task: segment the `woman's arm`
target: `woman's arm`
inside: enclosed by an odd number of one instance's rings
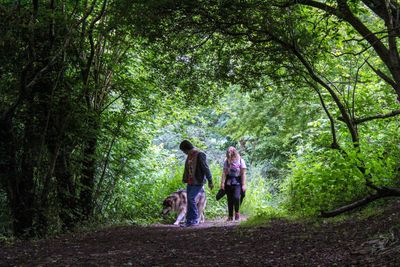
[[[241,168],[241,181],[242,191],[245,191],[246,189],[246,170],[245,168]]]

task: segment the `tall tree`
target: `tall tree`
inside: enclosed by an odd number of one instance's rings
[[[1,33],[4,37],[0,43],[0,55],[2,62],[0,72],[3,79],[0,85],[1,95],[0,117],[1,153],[0,179],[2,187],[6,189],[11,210],[14,233],[19,236],[45,235],[59,221],[64,228],[72,227],[75,223],[92,218],[95,202],[95,193],[99,163],[97,151],[103,127],[102,123],[104,114],[115,102],[115,96],[125,94],[127,99],[135,94],[130,92],[136,88],[126,88],[126,80],[131,80],[137,77],[115,78],[115,73],[123,70],[134,53],[134,39],[127,36],[127,27],[121,23],[116,15],[115,1],[46,1],[34,0],[30,2],[17,1],[0,5],[1,18],[0,23]],[[143,98],[146,91],[141,90]]]

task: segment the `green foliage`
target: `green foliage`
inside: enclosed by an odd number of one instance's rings
[[[246,194],[241,207],[241,212],[247,215],[253,216],[257,216],[265,210],[268,210],[273,204],[272,199],[273,197],[271,193],[274,187],[273,180],[268,180],[262,176],[261,169],[253,166],[248,166],[249,170],[247,177],[247,181],[246,186],[247,187]]]
[[[183,166],[183,162],[179,162],[173,155],[167,154],[169,152],[153,146],[151,152],[145,157],[141,158],[140,162],[136,162],[137,165],[131,165],[131,175],[120,181],[117,186],[113,200],[105,211],[106,215],[105,219],[116,222],[123,221],[127,221],[131,223],[146,224],[158,222],[165,222],[169,223],[176,218],[176,214],[172,214],[166,218],[161,217],[162,205],[163,200],[170,194],[180,189],[185,189],[185,184],[182,183]],[[211,191],[205,186],[207,198],[206,218],[212,218],[221,215],[224,205],[225,204],[215,201],[215,190]],[[218,175],[219,167],[214,165],[211,170],[215,179]],[[214,182],[218,184],[218,179]]]
[[[268,224],[272,221],[270,220],[279,219],[288,219],[288,215],[286,211],[281,209],[270,206],[266,207],[262,208],[264,209],[260,209],[246,221],[240,224],[240,226],[247,227],[256,227],[263,226]]]
[[[365,181],[361,173],[355,166],[355,159],[344,158],[340,153],[336,151],[325,150],[320,152],[302,156],[304,157],[294,159],[291,167],[292,172],[282,185],[282,190],[286,197],[286,206],[289,211],[306,215],[316,215],[319,211],[330,209],[340,204],[344,204],[354,199],[355,197],[364,195],[366,192]]]
[[[320,118],[321,114],[319,105],[313,104],[313,94],[308,90],[302,90],[293,88],[293,92],[287,89],[270,87],[271,91],[260,93],[255,92],[251,93],[242,93],[234,91],[230,94],[226,104],[222,105],[222,109],[221,113],[227,117],[224,128],[220,131],[232,140],[239,143],[242,154],[251,162],[255,162],[262,170],[261,175],[265,176],[267,179],[280,180],[284,178],[287,172],[286,162],[289,160],[290,156],[299,144],[304,143],[314,135],[319,135],[319,132],[315,133],[310,133],[307,123],[311,120]]]
[[[94,219],[111,222],[151,223],[160,221],[161,202],[168,194],[185,186],[181,183],[184,155],[176,148],[182,139],[188,138],[208,154],[217,188],[226,147],[235,145],[248,164],[248,191],[242,209],[259,221],[289,213],[309,215],[344,204],[367,194],[366,179],[377,185],[399,186],[400,175],[399,118],[356,123],[361,119],[398,110],[397,96],[387,79],[396,79],[396,64],[387,62],[375,49],[395,54],[386,23],[372,6],[367,7],[360,1],[350,1],[349,9],[371,32],[368,39],[346,22],[346,13],[341,17],[295,2],[289,9],[279,6],[280,1],[142,1],[112,0],[75,3],[64,1],[35,1],[29,5],[23,1],[1,1],[0,14],[0,71],[2,79],[0,88],[0,233],[6,233],[13,227],[19,235],[46,234],[68,229]],[[208,201],[207,217],[213,218],[226,213],[226,200],[215,202],[215,192],[207,189]],[[334,5],[335,1],[321,1],[321,5]],[[342,150],[329,149],[333,143]],[[376,44],[367,42],[376,36]]]
[[[302,215],[317,215],[319,211],[332,209],[338,206],[347,204],[366,195],[369,191],[366,185],[366,178],[378,185],[394,186],[398,181],[397,170],[399,148],[395,144],[396,150],[389,154],[387,150],[382,146],[371,146],[365,146],[361,154],[354,150],[350,149],[345,152],[323,149],[318,151],[310,150],[297,157],[293,157],[290,167],[291,173],[284,182],[281,189],[285,197],[285,201],[284,206],[291,212]],[[360,170],[359,166],[364,166],[365,170],[365,176]],[[392,143],[387,144],[391,147],[394,147]]]

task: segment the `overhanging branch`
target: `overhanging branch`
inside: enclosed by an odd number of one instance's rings
[[[377,119],[384,119],[394,117],[400,114],[400,110],[396,110],[386,114],[380,114],[373,116],[367,117],[356,119],[353,121],[357,124],[358,124],[369,121]]]
[[[369,195],[363,198],[348,205],[346,205],[334,210],[325,212],[326,211],[321,211],[321,212],[320,216],[325,218],[332,217],[336,216],[345,212],[353,210],[357,208],[365,205],[379,199],[389,197],[399,197],[400,195],[400,189],[398,188],[384,187],[380,187],[373,185],[372,188],[376,188],[377,192],[377,193]]]
[[[367,65],[381,78],[390,85],[396,90],[397,86],[395,82],[389,77],[381,71],[377,69],[376,69],[367,61],[366,60]]]

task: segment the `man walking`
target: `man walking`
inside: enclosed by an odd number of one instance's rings
[[[196,198],[200,192],[204,191],[203,186],[207,179],[209,188],[212,189],[213,187],[212,175],[208,166],[207,161],[206,154],[193,146],[187,139],[181,142],[179,147],[187,156],[183,177],[183,182],[187,184],[187,207],[186,222],[185,226],[188,227],[196,225],[199,223],[199,215],[196,203]]]

